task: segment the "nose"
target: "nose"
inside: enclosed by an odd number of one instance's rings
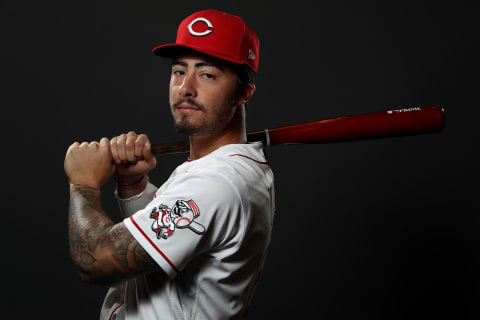
[[[183,98],[191,97],[195,97],[196,95],[196,91],[195,80],[193,76],[188,74],[186,74],[183,79],[182,83],[179,88],[179,95]]]

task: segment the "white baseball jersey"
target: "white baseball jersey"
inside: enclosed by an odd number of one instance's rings
[[[143,193],[131,199],[119,201],[122,213],[126,216],[124,223],[134,237],[163,270],[132,279],[109,290],[105,299],[101,313],[101,319],[240,319],[244,317],[262,268],[270,239],[274,209],[273,174],[264,156],[261,143],[226,145],[197,160],[186,162],[176,168],[169,178],[158,190],[150,183]]]

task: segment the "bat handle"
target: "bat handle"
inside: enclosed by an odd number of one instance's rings
[[[257,131],[247,133],[247,141],[251,142],[255,142],[259,141],[263,143],[264,146],[270,146],[270,136],[268,128],[263,130]]]
[[[151,151],[154,155],[168,153],[181,153],[188,152],[190,147],[189,141],[180,141],[182,142],[177,142],[161,144],[155,144],[151,145]]]

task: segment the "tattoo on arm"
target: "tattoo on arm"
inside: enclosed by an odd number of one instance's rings
[[[115,225],[102,208],[100,190],[88,186],[78,185],[72,185],[70,191],[69,223],[69,236],[70,252],[74,262],[80,270],[85,279],[101,282],[113,282],[146,272],[157,270],[158,266],[133,237],[122,222]]]

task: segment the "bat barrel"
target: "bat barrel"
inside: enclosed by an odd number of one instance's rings
[[[280,144],[307,143],[326,143],[368,139],[397,136],[402,136],[416,134],[437,132],[443,129],[445,120],[443,108],[436,106],[429,106],[425,107],[419,107],[371,113],[341,117],[304,123],[277,129],[269,129],[270,145]]]

